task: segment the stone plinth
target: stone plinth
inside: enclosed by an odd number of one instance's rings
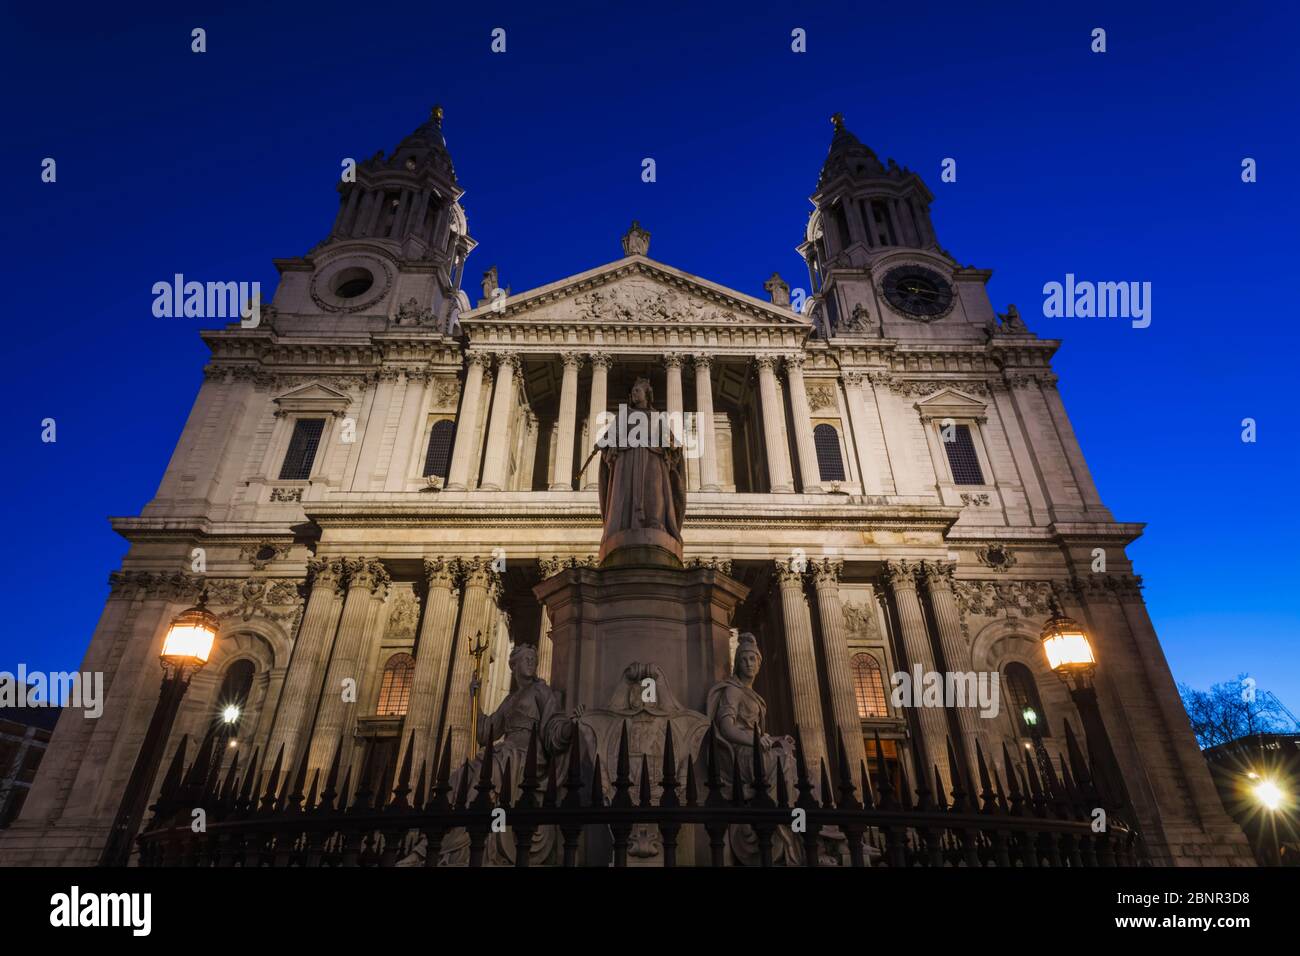
[[[665,678],[686,708],[704,711],[708,687],[728,674],[730,626],[735,610],[749,590],[722,572],[711,568],[674,568],[649,563],[627,566],[620,564],[612,567],[570,568],[538,584],[533,592],[548,610],[553,646],[551,685],[564,694],[564,706],[602,707],[623,681],[623,671],[630,663],[653,661],[661,667]]]

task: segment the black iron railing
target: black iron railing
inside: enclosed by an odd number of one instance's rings
[[[783,769],[769,779],[756,732],[749,780],[735,762],[730,780],[722,781],[712,732],[699,763],[688,757],[682,780],[670,726],[666,731],[660,779],[654,787],[645,754],[634,779],[625,724],[610,785],[605,787],[598,754],[587,766],[579,732],[572,735],[564,781],[558,780],[555,760],[539,775],[537,730],[532,733],[517,789],[508,759],[498,782],[493,779],[495,753],[489,743],[471,789],[472,766],[466,761],[453,788],[449,737],[429,782],[421,766],[412,792],[411,742],[395,775],[390,764],[381,780],[395,780],[392,791],[371,792],[363,780],[352,793],[350,767],[339,784],[341,741],[320,791],[318,770],[307,788],[305,759],[281,781],[282,750],[262,787],[256,756],[242,776],[236,760],[222,782],[212,770],[212,733],[205,739],[191,768],[184,772],[184,739],[168,771],[152,819],[139,840],[141,866],[394,866],[423,845],[423,866],[438,866],[445,837],[458,834],[468,866],[484,866],[488,841],[508,823],[503,839],[513,841],[514,866],[528,866],[535,833],[555,828],[554,863],[627,866],[634,829],[657,827],[656,853],[663,866],[679,866],[679,851],[690,840],[695,862],[721,866],[736,862],[727,842],[743,827],[759,866],[783,862],[815,867],[825,862],[827,843],[844,849],[836,861],[853,866],[1142,866],[1146,860],[1137,831],[1114,817],[1115,802],[1099,792],[1071,730],[1065,727],[1070,763],[1060,759],[1060,775],[1048,764],[1044,781],[1030,760],[1016,764],[1003,746],[1001,774],[976,745],[978,794],[969,789],[949,741],[950,802],[936,766],[932,790],[923,778],[911,787],[901,767],[898,779],[860,767],[856,786],[839,739],[836,783],[821,762],[819,787],[813,784],[798,741],[792,794]],[[583,843],[596,828],[609,855],[593,860]],[[205,827],[194,826],[196,808],[204,810]],[[1108,814],[1104,827],[1096,827],[1099,809]],[[774,852],[774,845],[798,848],[792,853]]]

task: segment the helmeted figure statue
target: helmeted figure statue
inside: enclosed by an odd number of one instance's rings
[[[680,561],[682,552],[682,526],[686,505],[686,476],[682,449],[669,428],[652,427],[652,422],[658,415],[653,404],[653,390],[648,379],[639,378],[630,390],[628,415],[610,424],[601,443],[602,452],[599,475],[599,498],[603,527],[599,557],[602,561],[613,551],[625,547],[663,549]],[[626,421],[629,425],[621,436],[618,425]]]
[[[713,741],[718,767],[718,775],[725,792],[729,795],[738,769],[746,799],[754,797],[754,730],[759,732],[759,745],[768,795],[775,798],[778,772],[785,776],[787,793],[791,793],[795,767],[794,742],[790,736],[775,737],[765,732],[767,704],[752,686],[761,665],[762,656],[753,633],[741,633],[736,647],[732,674],[712,686],[707,694],[707,713],[710,729],[701,749],[701,766],[706,766],[709,736]],[[737,862],[748,864],[757,861],[757,839],[749,826],[731,826],[729,830],[729,844]],[[796,863],[802,851],[788,829],[780,827],[772,844],[777,861]]]

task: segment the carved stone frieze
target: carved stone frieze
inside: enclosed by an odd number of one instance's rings
[[[722,559],[715,555],[707,558],[699,557],[689,558],[684,565],[689,568],[708,568],[727,575],[731,575],[733,568],[733,562],[728,559]]]
[[[419,600],[412,591],[402,589],[398,593],[388,620],[386,633],[388,638],[396,640],[412,639],[415,634],[420,612]]]
[[[1013,549],[1000,543],[993,543],[976,549],[976,555],[981,564],[996,571],[1004,572],[1016,565],[1017,559]]]
[[[844,620],[849,637],[865,640],[878,640],[880,636],[876,610],[873,605],[846,601],[843,605]]]
[[[829,385],[818,384],[808,386],[807,391],[810,410],[816,412],[825,409],[834,409],[836,405],[835,389]]]
[[[594,568],[598,566],[597,556],[591,555],[581,557],[573,556],[566,556],[562,557],[553,555],[549,558],[539,558],[538,563],[542,579],[549,578],[569,568],[583,567]]]
[[[1021,581],[1003,582],[962,580],[955,583],[954,588],[958,605],[963,614],[988,617],[996,617],[1004,613],[1010,617],[1034,617],[1046,615],[1050,609],[1055,586],[1049,581]]]
[[[254,570],[265,570],[272,562],[282,559],[288,555],[292,548],[292,544],[268,540],[264,540],[256,543],[242,546],[239,555],[240,560],[250,562]]]

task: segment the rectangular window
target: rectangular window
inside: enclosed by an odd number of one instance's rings
[[[447,478],[454,425],[450,420],[442,420],[432,425],[424,466],[423,475]]]
[[[954,482],[959,485],[984,485],[984,479],[973,441],[969,425],[960,424],[952,427],[950,432],[941,426],[940,436],[946,452]]]
[[[325,423],[325,419],[298,419],[294,425],[294,430],[279,475],[279,480],[307,480],[310,476]]]
[[[885,202],[879,201],[873,201],[872,206],[878,229],[879,245],[898,245],[890,213]]]

